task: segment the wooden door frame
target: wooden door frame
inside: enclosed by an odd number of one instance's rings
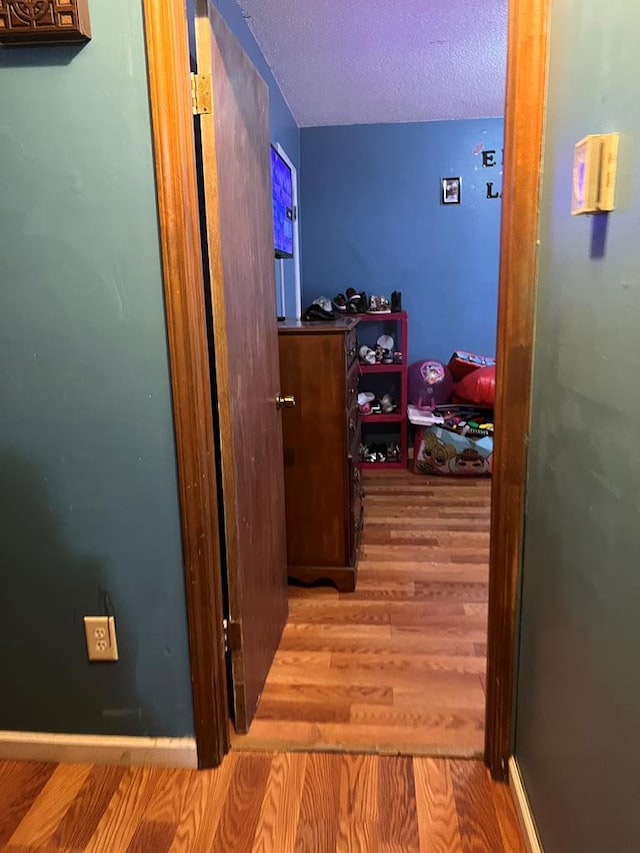
[[[485,761],[495,779],[507,779],[508,761],[513,749],[514,695],[516,682],[518,610],[528,454],[532,362],[534,341],[540,180],[546,96],[549,12],[551,0],[509,0],[509,15],[500,263],[498,314],[494,456],[491,515]]]
[[[200,767],[215,766],[229,747],[227,699],[213,425],[208,346],[206,338],[204,288],[190,76],[187,14],[185,0],[143,0],[168,338],[173,397],[196,742]],[[549,0],[510,0],[497,352],[498,360],[491,537],[485,760],[495,778],[505,778],[512,749],[517,611],[526,482],[535,304],[540,176],[546,84]]]

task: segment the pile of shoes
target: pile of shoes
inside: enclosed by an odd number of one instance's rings
[[[361,363],[366,363],[371,365],[378,364],[397,364],[402,363],[402,353],[395,350],[395,343],[393,338],[388,335],[381,335],[377,340],[375,349],[366,345],[362,345],[359,349],[359,358]]]
[[[301,318],[304,321],[330,321],[335,319],[335,316],[331,300],[324,296],[315,299],[304,311]]]
[[[345,293],[338,293],[331,299],[325,296],[318,297],[306,308],[302,315],[302,319],[306,321],[319,320],[333,320],[337,317],[347,314],[384,314],[401,311],[401,293],[393,290],[390,300],[383,296],[372,295],[369,299],[364,291],[359,292],[350,286]]]
[[[362,313],[366,310],[367,302],[367,297],[365,292],[358,292],[353,288],[347,288],[346,294],[340,293],[335,296],[332,301],[334,310],[339,314],[355,314]]]
[[[398,443],[389,443],[384,442],[380,443],[361,444],[360,451],[361,458],[365,463],[384,462],[393,462],[400,461],[400,449]]]
[[[358,407],[361,414],[365,416],[373,414],[390,414],[396,412],[398,408],[397,402],[387,393],[379,400],[373,392],[362,392],[358,394]]]

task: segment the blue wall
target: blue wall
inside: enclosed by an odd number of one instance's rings
[[[303,306],[320,294],[331,296],[350,287],[388,296],[393,289],[402,291],[403,307],[409,314],[409,361],[428,356],[447,361],[455,347],[493,355],[495,350],[501,200],[486,198],[486,182],[491,180],[499,191],[502,179],[501,154],[503,130],[502,118],[460,121],[311,128],[301,129],[303,221]],[[448,176],[462,176],[462,205],[440,205],[440,178]],[[497,165],[489,169],[482,166],[482,150],[497,149]]]
[[[638,367],[640,363],[640,118],[635,81],[640,77],[640,55],[637,48],[640,8],[626,0],[568,0],[552,4],[548,100],[545,128],[534,377],[523,567],[515,752],[545,852],[550,853],[594,853],[640,850],[639,768],[640,670],[638,665],[640,596],[639,533],[640,483]],[[574,144],[587,133],[621,132],[615,210],[609,215],[572,217],[570,213]]]
[[[193,733],[183,569],[171,401],[141,3],[111,0],[91,4],[93,39],[87,46],[0,50],[2,85],[0,92],[0,254],[0,645],[2,665],[1,729],[177,736]],[[88,664],[81,617],[102,612],[106,604],[115,612],[121,660],[114,664]]]

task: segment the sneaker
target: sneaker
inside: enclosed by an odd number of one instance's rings
[[[369,304],[368,313],[374,314],[383,313],[390,313],[391,311],[388,300],[382,296],[371,296]]]
[[[382,413],[387,414],[393,413],[397,409],[397,405],[394,401],[389,394],[385,394],[380,401]]]
[[[372,365],[376,363],[376,355],[375,351],[366,345],[362,345],[359,350],[359,358],[362,363],[366,363]]]
[[[337,311],[341,313],[346,313],[348,304],[345,295],[339,292],[332,300],[333,308]]]
[[[353,313],[365,313],[367,309],[367,298],[365,292],[358,292],[353,288],[349,288],[346,290],[347,304],[347,310]]]

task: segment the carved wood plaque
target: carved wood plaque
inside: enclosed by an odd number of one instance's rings
[[[31,45],[88,41],[91,37],[88,4],[88,0],[0,0],[0,44],[9,45]]]

